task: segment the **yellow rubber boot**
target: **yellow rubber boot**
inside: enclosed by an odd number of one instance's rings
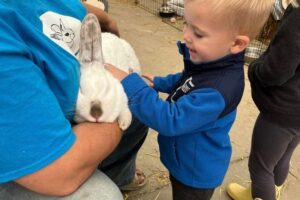
[[[250,187],[244,187],[236,183],[231,183],[227,186],[226,190],[228,195],[234,200],[253,200],[252,198],[251,191]]]
[[[231,183],[227,186],[226,190],[228,195],[234,200],[252,200],[251,188],[249,187],[244,187],[236,183]],[[276,186],[275,184],[275,200],[280,200],[281,193],[283,188],[283,185],[279,186]],[[260,198],[255,198],[255,200],[260,200]]]
[[[281,193],[283,188],[283,185],[279,186],[276,186],[275,184],[275,198],[276,200],[280,200]]]

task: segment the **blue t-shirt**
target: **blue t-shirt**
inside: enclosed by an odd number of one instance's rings
[[[64,154],[73,144],[75,140],[75,135],[72,130],[69,120],[73,117],[79,85],[79,64],[75,56],[79,47],[79,36],[81,21],[87,12],[78,0],[59,0],[53,1],[37,0],[33,1],[25,0],[0,1],[0,129],[0,183],[10,181],[35,172],[45,167]]]

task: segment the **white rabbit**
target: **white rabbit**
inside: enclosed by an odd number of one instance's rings
[[[105,33],[101,33],[101,29],[97,17],[92,14],[88,14],[84,19],[82,23],[80,35],[80,50],[78,58],[81,65],[80,71],[81,75],[80,80],[80,87],[78,95],[74,120],[78,122],[88,121],[93,122],[112,122],[118,119],[119,126],[123,130],[127,129],[131,122],[132,116],[128,106],[128,100],[126,95],[120,82],[111,75],[104,67],[104,63],[110,63],[120,68],[125,71],[130,72],[129,67],[132,67],[133,70],[139,72],[140,69],[138,60],[131,46],[125,41],[112,34]]]

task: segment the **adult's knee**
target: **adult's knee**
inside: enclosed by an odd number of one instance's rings
[[[115,200],[123,200],[123,198],[122,194],[116,184],[103,173],[97,170],[96,170],[92,176],[73,194],[72,195],[73,198],[78,199],[96,199]]]

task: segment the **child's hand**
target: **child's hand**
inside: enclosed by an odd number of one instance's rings
[[[121,81],[129,74],[121,70],[110,64],[104,64],[105,69],[111,73],[114,77],[120,81]]]
[[[141,76],[149,81],[149,86],[153,88],[154,86],[153,79],[154,81],[154,76],[150,74],[142,74]]]

